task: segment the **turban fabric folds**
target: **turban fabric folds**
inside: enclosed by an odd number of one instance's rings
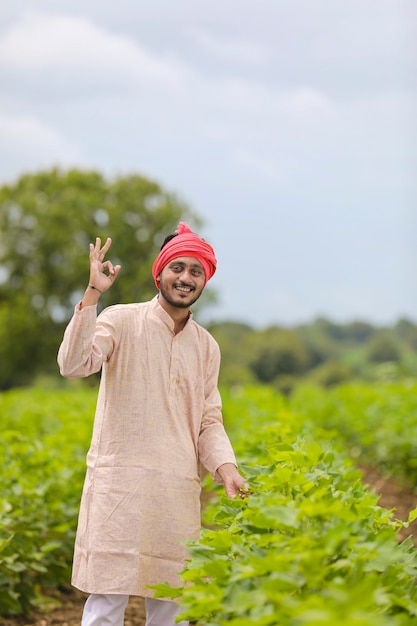
[[[204,269],[206,282],[215,274],[217,262],[213,248],[206,242],[192,231],[188,225],[184,222],[179,222],[176,232],[178,234],[172,238],[162,249],[154,261],[152,269],[152,274],[157,288],[159,289],[159,282],[158,277],[164,267],[174,259],[181,257],[190,257],[197,258]]]

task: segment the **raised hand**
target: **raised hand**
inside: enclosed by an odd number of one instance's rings
[[[95,305],[101,294],[108,290],[112,285],[118,276],[121,266],[112,264],[111,260],[105,260],[105,256],[109,249],[112,243],[111,238],[107,238],[105,244],[101,248],[101,239],[97,237],[94,244],[92,243],[89,244],[90,254],[90,273],[88,286],[81,303],[81,308],[86,306]]]
[[[91,243],[89,244],[90,252],[90,272],[89,285],[101,293],[103,293],[108,290],[116,279],[121,268],[120,264],[114,266],[110,260],[104,260],[105,257],[112,243],[111,238],[107,238],[105,244],[101,248],[101,239],[97,236],[95,244]]]

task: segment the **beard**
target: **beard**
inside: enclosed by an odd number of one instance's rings
[[[190,307],[198,300],[202,293],[203,289],[196,293],[191,291],[188,295],[193,296],[191,300],[175,300],[172,295],[170,295],[164,285],[163,280],[160,280],[159,290],[161,294],[167,303],[173,307],[181,309],[187,309]],[[190,286],[183,283],[178,283],[179,285],[184,286]]]

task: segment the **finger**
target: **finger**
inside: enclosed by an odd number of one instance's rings
[[[100,252],[101,242],[100,238],[96,238],[95,243],[90,243],[89,246],[90,255],[90,260],[100,260]]]
[[[238,485],[232,484],[230,485],[225,485],[226,491],[227,496],[233,499],[239,494],[240,496],[240,490]]]
[[[101,259],[103,259],[104,258],[112,243],[112,239],[111,238],[107,238],[105,243],[101,249],[100,251]]]
[[[250,491],[250,487],[248,483],[244,483],[239,489],[239,496],[243,499],[247,497],[253,493]]]
[[[114,279],[117,278],[118,275],[121,269],[121,265],[117,264],[119,265],[114,266]]]
[[[107,270],[110,276],[115,274],[115,268],[110,260],[109,260],[102,262],[102,271]]]

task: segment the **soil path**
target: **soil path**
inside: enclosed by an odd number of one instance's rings
[[[402,483],[396,479],[384,477],[371,468],[367,467],[360,468],[364,475],[363,482],[369,485],[372,490],[380,497],[378,503],[381,506],[390,510],[393,509],[394,513],[393,517],[402,521],[407,521],[410,511],[414,509],[417,505],[417,492],[411,490],[409,485]],[[402,529],[398,534],[399,540],[402,541],[410,535],[413,536],[414,543],[417,547],[417,519],[409,525],[409,529]]]
[[[11,618],[0,618],[0,626],[80,626],[80,620],[86,595],[80,592],[70,589],[66,589],[56,593],[51,597],[56,600],[56,604],[52,604],[51,609],[47,614],[36,612],[29,616],[22,616]],[[393,479],[383,477],[370,468],[360,468],[364,475],[364,482],[369,485],[374,492],[380,496],[379,505],[389,509],[395,509],[395,517],[403,521],[407,520],[409,512],[417,506],[417,494],[412,492],[399,482]],[[144,601],[140,598],[132,597],[126,610],[125,619],[125,626],[145,626]],[[411,534],[416,538],[417,545],[417,520],[408,529],[404,529],[398,534],[401,541]]]

